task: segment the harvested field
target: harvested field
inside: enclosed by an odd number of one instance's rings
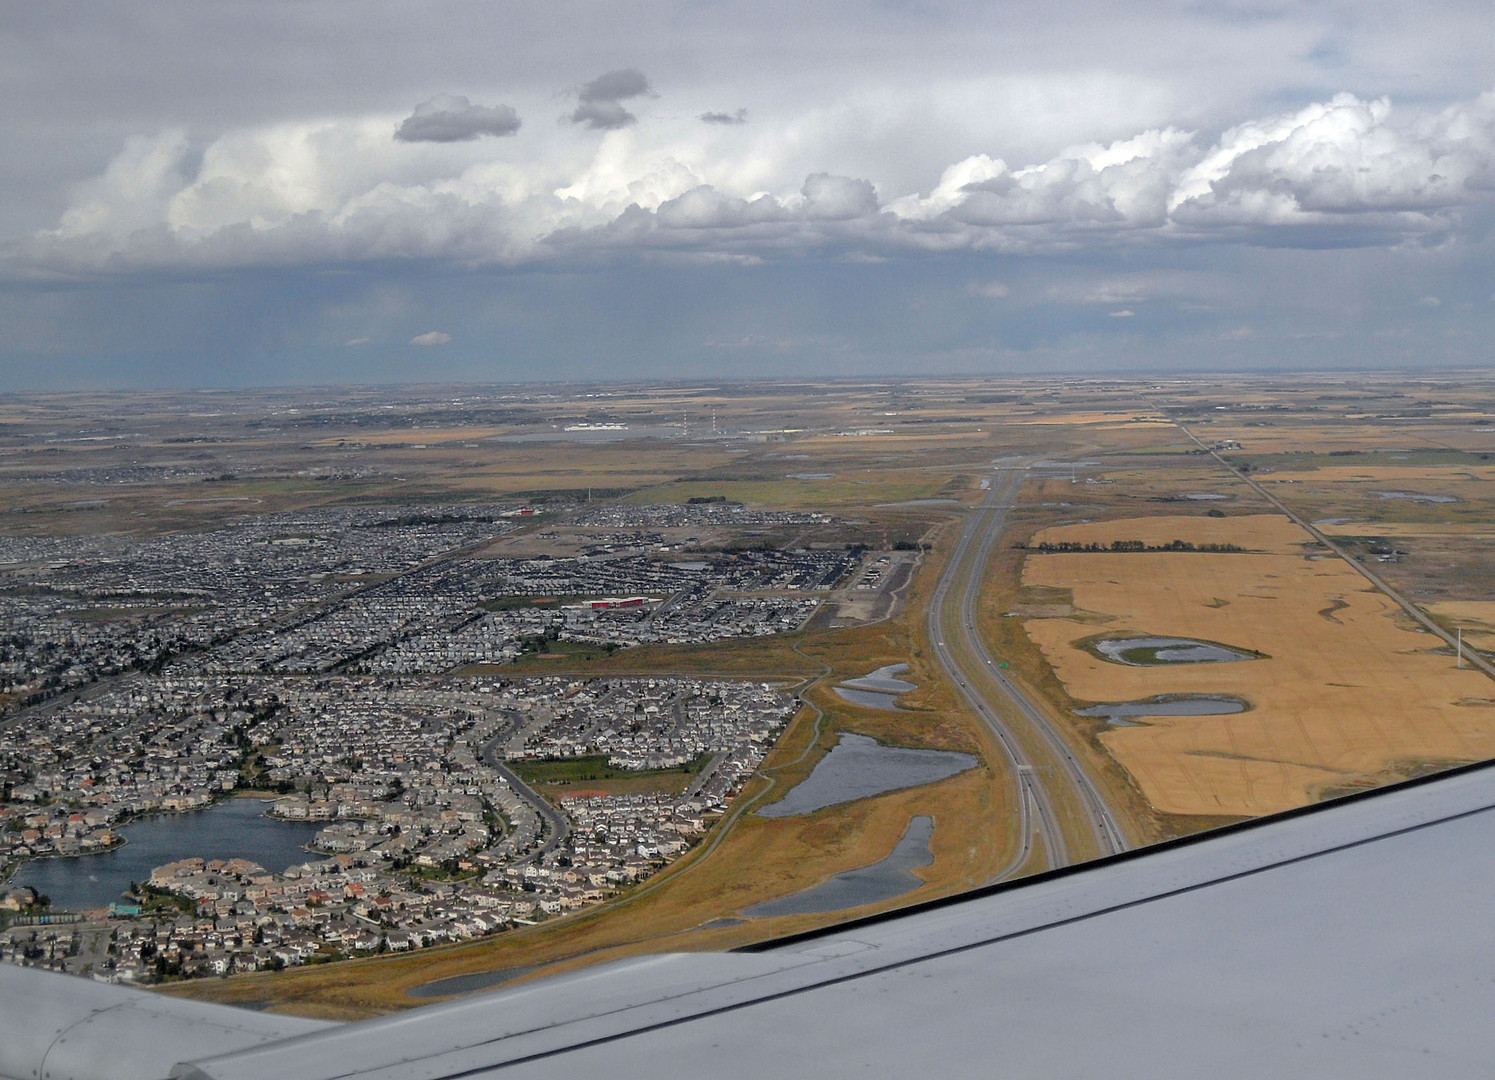
[[[1465,645],[1485,651],[1495,649],[1495,601],[1445,601],[1424,605],[1425,610],[1442,625],[1451,629],[1462,629]]]
[[[1495,709],[1470,707],[1495,695],[1490,679],[1474,670],[1457,670],[1442,641],[1411,628],[1398,609],[1347,565],[1314,549],[1308,536],[1280,515],[1229,518],[1157,517],[1053,528],[1035,534],[1034,542],[1182,541],[1239,544],[1251,553],[1102,553],[1029,555],[1024,566],[1024,585],[1070,590],[1075,606],[1093,614],[1087,619],[1028,617],[1024,625],[1073,699],[1100,702],[1133,701],[1166,694],[1232,695],[1250,701],[1252,709],[1235,715],[1155,717],[1099,735],[1101,743],[1132,775],[1155,808],[1173,814],[1260,815],[1310,803],[1329,793],[1390,779],[1434,765],[1495,757]],[[1127,667],[1096,658],[1076,643],[1097,633],[1094,612],[1109,616],[1106,635],[1153,634],[1199,638],[1266,655],[1245,663]]]

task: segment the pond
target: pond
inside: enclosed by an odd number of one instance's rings
[[[1094,646],[1097,651],[1110,660],[1131,666],[1147,666],[1160,664],[1233,662],[1255,659],[1253,654],[1205,641],[1171,637],[1138,637],[1097,641]]]
[[[979,763],[974,756],[957,752],[884,746],[868,736],[843,733],[835,746],[816,766],[808,777],[789,791],[783,799],[758,810],[760,816],[774,818],[803,815],[828,807],[892,791],[937,782],[974,767]]]
[[[1182,696],[1161,696],[1142,701],[1103,703],[1074,711],[1078,716],[1100,718],[1115,726],[1127,726],[1127,718],[1146,716],[1195,716],[1235,714],[1245,710],[1247,704],[1240,699],[1222,695]]]
[[[23,864],[11,879],[49,896],[55,909],[84,910],[101,908],[122,900],[132,883],[147,880],[155,867],[189,857],[208,859],[244,858],[275,872],[319,857],[304,850],[321,826],[314,823],[284,822],[266,815],[270,800],[239,798],[219,803],[207,809],[138,819],[118,829],[128,842],[108,852],[64,858],[37,859]]]
[[[879,862],[839,874],[821,884],[798,893],[764,902],[745,909],[742,914],[751,917],[762,917],[831,912],[889,900],[913,891],[925,883],[911,871],[933,864],[933,855],[930,846],[934,825],[932,817],[920,815],[913,818],[893,851]]]
[[[854,704],[881,709],[898,709],[898,695],[917,689],[917,684],[893,677],[909,669],[909,664],[898,663],[879,668],[865,676],[847,681],[833,688],[838,696]]]
[[[855,688],[892,693],[903,693],[917,689],[917,684],[894,677],[910,669],[908,663],[897,663],[879,668],[860,678],[845,681],[841,685]]]

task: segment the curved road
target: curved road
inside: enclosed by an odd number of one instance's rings
[[[508,737],[507,731],[491,739],[481,747],[478,753],[479,760],[497,772],[508,784],[514,792],[531,804],[547,827],[549,835],[542,845],[529,855],[514,861],[514,865],[522,865],[533,862],[561,846],[570,836],[570,824],[564,814],[531,788],[505,764],[497,751],[497,745]]]
[[[1003,469],[994,477],[989,496],[968,515],[959,543],[932,597],[927,624],[934,653],[959,692],[998,740],[1018,776],[1021,843],[1012,860],[995,876],[1000,880],[1018,871],[1031,857],[1035,833],[1042,840],[1044,857],[1050,868],[1074,862],[1055,803],[1055,797],[1078,810],[1094,839],[1094,849],[1103,855],[1126,850],[1126,837],[1099,791],[1052,722],[997,665],[978,630],[975,612],[986,564],[1022,478],[1021,469]],[[993,704],[1003,699],[1022,730],[1018,730]]]

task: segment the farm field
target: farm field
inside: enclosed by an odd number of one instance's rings
[[[1131,702],[1167,695],[1230,695],[1249,703],[1244,713],[1209,716],[1149,716],[1099,734],[1099,741],[1135,779],[1152,805],[1167,813],[1253,816],[1289,809],[1335,793],[1452,764],[1495,756],[1495,687],[1478,671],[1458,669],[1442,642],[1412,627],[1399,610],[1341,560],[1323,554],[1309,536],[1279,515],[1230,518],[1159,517],[1053,528],[1035,534],[1034,543],[1186,542],[1240,545],[1244,553],[1168,552],[1029,554],[1024,570],[1024,584],[1068,593],[1077,615],[1028,618],[1024,626],[1072,698],[1084,702]],[[1081,643],[1099,637],[1171,636],[1214,642],[1263,656],[1239,662],[1126,665],[1101,658]]]

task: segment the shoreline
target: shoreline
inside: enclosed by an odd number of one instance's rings
[[[114,827],[121,830],[133,824],[153,819],[206,812],[217,806],[238,799],[252,799],[272,803],[283,796],[279,793],[264,791],[260,789],[245,789],[229,793],[200,806],[171,810],[155,810],[123,818]],[[32,862],[81,859],[113,853],[127,846],[131,840],[120,831],[115,842],[102,849],[67,853],[53,852],[30,856],[20,860],[0,878],[0,888],[23,884],[14,879]],[[109,910],[108,906],[93,908],[61,908],[49,909],[49,914],[82,914]],[[308,844],[299,845],[300,850],[316,856],[327,857]],[[285,819],[266,813],[265,817],[280,823],[292,824]],[[196,856],[186,855],[181,858],[192,858]],[[23,886],[34,890],[35,886]]]

